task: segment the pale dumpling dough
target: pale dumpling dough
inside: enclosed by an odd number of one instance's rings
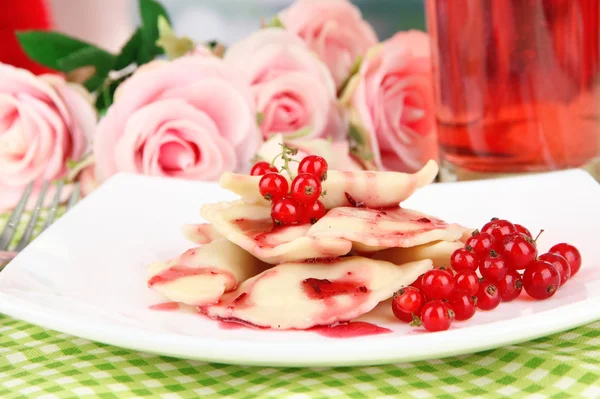
[[[321,200],[327,209],[331,209],[350,205],[346,193],[350,195],[354,201],[361,203],[370,208],[381,208],[395,206],[406,199],[418,189],[432,182],[437,175],[438,167],[435,161],[429,161],[421,170],[413,174],[383,171],[340,171],[330,170],[326,180],[322,186],[327,193]],[[269,202],[261,196],[258,187],[261,176],[254,176],[235,174],[227,172],[223,174],[220,180],[220,186],[241,196],[245,202],[260,204],[268,206]]]
[[[353,242],[353,249],[359,252],[370,253],[387,248],[398,247],[412,247],[438,240],[451,241],[457,240],[462,236],[464,228],[455,224],[448,224],[443,221],[416,211],[399,207],[382,210],[350,207],[340,207],[331,210],[315,224],[308,229],[307,236],[321,239],[330,238],[338,238]]]
[[[148,266],[147,271],[149,287],[173,301],[196,306],[203,306],[217,302],[224,293],[234,289],[243,281],[265,270],[266,265],[236,245],[224,239],[219,239],[204,246],[190,249],[175,259],[167,262],[156,262]]]
[[[200,224],[187,224],[183,225],[182,230],[184,237],[190,241],[199,244],[207,244],[215,240],[224,237],[219,233],[217,232],[211,224],[205,223]]]
[[[337,257],[347,254],[352,248],[352,243],[344,239],[323,237],[316,238],[305,236],[311,225],[309,224],[279,227],[275,226],[270,215],[270,208],[254,204],[247,204],[240,201],[213,204],[206,204],[201,209],[201,216],[207,221],[211,223],[213,228],[229,240],[265,262],[274,264],[307,259]]]
[[[268,270],[242,283],[236,290],[224,295],[219,303],[199,308],[203,312],[213,318],[248,323],[256,326],[277,329],[305,329],[318,325],[328,325],[338,322],[351,320],[373,309],[378,303],[391,297],[396,290],[413,282],[422,274],[432,268],[432,261],[425,260],[399,265],[388,262],[353,256],[338,259],[332,262],[308,262],[284,263]]]
[[[460,241],[448,242],[450,241],[437,241],[412,247],[404,248],[391,248],[376,252],[372,258],[375,259],[388,261],[397,264],[401,264],[429,258],[433,263],[433,267],[450,267],[450,257],[455,250],[464,247],[464,243]]]

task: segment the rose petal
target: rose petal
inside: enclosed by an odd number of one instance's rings
[[[311,131],[305,138],[322,137],[328,122],[329,109],[331,106],[331,100],[328,92],[323,86],[318,84],[317,78],[307,74],[299,72],[296,72],[287,74],[269,82],[261,84],[257,91],[257,97],[256,101],[257,107],[260,112],[265,112],[275,97],[287,93],[288,97],[292,97],[296,99],[298,106],[304,107],[304,114],[311,117],[300,128],[310,127]],[[270,131],[269,133],[279,133],[279,131]],[[309,87],[310,91],[305,90]]]
[[[118,171],[117,161],[113,155],[115,146],[126,131],[127,120],[138,110],[149,104],[167,98],[179,98],[193,105],[207,104],[208,110],[200,109],[208,114],[211,109],[210,116],[219,128],[224,125],[227,129],[225,136],[236,140],[234,145],[239,157],[239,162],[235,167],[240,168],[244,161],[250,158],[260,143],[261,138],[254,119],[255,115],[250,87],[238,73],[216,57],[186,56],[141,73],[136,73],[123,84],[117,102],[113,104],[98,126],[94,151],[96,159],[96,175],[101,182]],[[214,99],[219,103],[218,107],[210,101]],[[194,89],[186,91],[186,87],[192,85]],[[227,93],[216,91],[225,89]]]
[[[224,80],[198,82],[182,87],[177,87],[165,91],[163,98],[184,98],[188,104],[200,109],[210,117],[216,125],[219,133],[233,144],[240,163],[236,168],[241,168],[243,163],[253,156],[261,141],[260,135],[255,133],[256,121],[254,114],[249,112],[248,104],[235,88]],[[237,115],[236,119],[231,117]]]
[[[317,0],[297,0],[290,7],[278,14],[286,29],[302,37],[309,47],[318,53],[321,59],[324,60],[331,72],[338,87],[345,80],[352,65],[358,56],[366,53],[367,49],[375,45],[378,40],[373,28],[363,20],[359,9],[348,1],[340,0],[321,1]]]

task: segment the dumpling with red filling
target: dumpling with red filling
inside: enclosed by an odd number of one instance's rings
[[[184,237],[190,241],[199,244],[207,244],[215,240],[223,237],[211,224],[205,223],[199,224],[187,224],[183,225],[182,230]]]
[[[168,262],[156,262],[148,266],[147,271],[149,287],[173,301],[190,305],[201,306],[216,303],[225,292],[235,289],[242,282],[258,274],[266,269],[267,265],[257,259],[236,245],[224,239],[219,239],[204,246],[190,249],[178,257]]]
[[[305,329],[319,325],[328,325],[338,322],[349,321],[372,310],[378,303],[391,297],[395,291],[415,281],[419,276],[432,268],[432,261],[425,260],[399,265],[384,261],[355,256],[340,258],[332,262],[305,262],[285,263],[267,270],[241,284],[235,291],[225,294],[217,304],[201,307],[200,310],[212,318],[241,322],[260,327],[267,327],[275,329]]]
[[[351,241],[353,245],[353,249],[361,253],[370,253],[384,249],[400,247],[400,248],[413,247],[435,241],[454,241],[460,239],[465,228],[456,224],[449,224],[432,216],[397,206],[393,208],[377,209],[350,207],[339,207],[331,210],[307,231],[306,236],[321,239],[341,239]]]
[[[412,247],[403,248],[399,247],[386,249],[375,253],[372,258],[375,259],[388,261],[393,263],[400,264],[425,259],[430,259],[433,263],[434,267],[450,267],[450,257],[455,250],[464,247],[464,243],[460,241],[436,241],[425,244],[423,244]]]
[[[327,178],[322,185],[323,191],[327,193],[321,200],[327,209],[331,209],[350,205],[349,196],[354,201],[370,208],[380,208],[396,206],[410,196],[418,189],[432,182],[438,173],[438,167],[435,161],[429,161],[423,168],[414,174],[386,171],[342,171],[330,170],[327,174]],[[220,186],[241,196],[245,202],[270,206],[269,202],[262,197],[258,187],[261,176],[251,176],[226,172],[222,175],[220,181]]]
[[[306,236],[311,224],[284,226],[276,226],[271,219],[270,208],[255,204],[249,204],[239,201],[207,204],[201,208],[201,216],[211,224],[214,229],[227,239],[244,249],[257,258],[271,264],[316,258],[323,258],[338,257],[349,253],[352,248],[352,243],[342,238],[318,237]]]

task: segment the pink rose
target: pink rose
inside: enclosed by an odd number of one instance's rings
[[[344,101],[350,102],[352,109],[352,123],[359,127],[357,131],[365,133],[362,141],[366,144],[365,152],[372,154],[375,166],[382,169],[413,172],[419,169],[430,159],[437,159],[437,144],[431,70],[430,45],[428,36],[419,30],[399,33],[371,50],[362,64],[359,73],[353,77],[344,95]]]
[[[365,54],[367,50],[378,42],[377,36],[371,26],[363,19],[359,9],[346,0],[297,0],[291,6],[280,13],[279,17],[286,29],[301,37],[307,44],[309,48],[316,52],[327,65],[338,87],[344,82],[357,58]]]
[[[267,28],[259,31],[233,45],[225,54],[225,62],[238,69],[252,86],[256,108],[262,118],[260,126],[264,139],[279,133],[292,137],[307,139],[322,137],[340,138],[346,133],[345,121],[337,104],[335,84],[327,68],[305,45],[299,38],[286,30],[275,28]]]
[[[251,158],[262,141],[256,125],[255,114],[250,87],[238,73],[216,57],[196,56],[186,56],[171,62],[159,61],[146,65],[120,86],[115,101],[99,124],[95,142],[95,172],[100,183],[117,172],[126,172],[175,177],[198,180],[217,180],[223,171],[243,171],[247,169]]]
[[[25,188],[31,181],[35,181],[34,193],[30,198],[29,207],[33,204],[44,180],[53,180],[65,177],[67,170],[66,164],[68,160],[77,161],[87,149],[88,139],[95,128],[96,116],[94,109],[85,97],[86,92],[79,86],[66,83],[64,79],[53,75],[44,75],[37,77],[28,71],[0,63],[0,211],[6,211],[16,205]],[[51,185],[45,197],[50,203],[55,186]]]

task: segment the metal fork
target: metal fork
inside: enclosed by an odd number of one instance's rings
[[[24,191],[17,205],[11,214],[5,227],[0,235],[0,271],[21,251],[31,242],[40,213],[42,209],[47,189],[50,183],[49,181],[44,181],[34,208],[30,216],[23,235],[13,248],[11,245],[14,235],[25,210],[27,202],[33,188],[33,181],[28,185]],[[45,221],[40,231],[40,233],[46,229],[54,220],[56,216],[62,190],[64,185],[62,181],[56,182],[56,192],[53,198]],[[67,211],[80,199],[80,184],[76,182],[67,204]]]

